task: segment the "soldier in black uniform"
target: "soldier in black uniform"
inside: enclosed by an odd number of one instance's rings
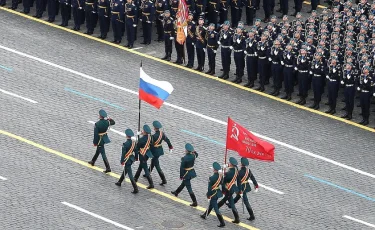
[[[155,5],[156,9],[155,13],[156,23],[157,32],[158,36],[157,40],[154,40],[159,42],[164,41],[164,32],[163,23],[164,19],[163,14],[168,8],[168,4],[167,0],[156,0]]]
[[[209,70],[205,73],[208,74],[213,75],[215,74],[216,54],[218,46],[218,34],[215,30],[215,24],[213,23],[211,23],[206,34],[207,46],[207,53],[209,65]]]
[[[225,21],[227,21],[228,17],[229,2],[231,1],[228,0],[221,0],[220,14],[219,15],[220,17],[219,22],[220,24],[224,24]]]
[[[280,94],[280,90],[282,86],[282,77],[283,79],[282,70],[282,65],[281,65],[283,50],[281,47],[280,41],[279,40],[275,40],[274,42],[274,46],[270,49],[269,60],[271,63],[271,69],[273,78],[274,90],[271,94],[273,96],[277,96]]]
[[[61,25],[66,26],[68,25],[68,22],[70,18],[71,14],[71,7],[72,3],[71,0],[60,0],[61,17],[61,21],[62,21]]]
[[[243,1],[243,2],[246,8],[246,23],[248,26],[252,26],[253,24],[253,19],[255,15],[255,10],[254,1],[252,0],[247,0]]]
[[[232,46],[233,42],[233,32],[230,28],[230,23],[229,21],[225,21],[220,32],[220,34],[218,44],[221,45],[221,59],[223,70],[223,74],[218,77],[225,80],[229,78],[229,74],[231,62],[231,51],[230,47]]]
[[[345,115],[341,116],[341,118],[346,118],[347,120],[351,120],[352,118],[352,113],[354,108],[355,90],[355,84],[357,80],[358,77],[356,71],[352,69],[353,67],[351,63],[347,63],[345,68],[347,69],[343,70],[343,77],[341,83],[345,87],[344,91],[345,99],[345,105],[346,111]]]
[[[314,103],[310,108],[317,110],[318,110],[320,106],[319,106],[323,92],[324,88],[324,84],[326,73],[326,64],[323,59],[321,53],[315,53],[314,55],[314,59],[311,64],[309,74],[310,74],[312,78],[312,82],[314,97]]]
[[[188,58],[188,62],[186,66],[186,67],[191,68],[194,66],[195,52],[196,34],[195,36],[196,28],[196,24],[194,20],[193,19],[193,14],[194,13],[190,12],[188,18],[187,34],[186,41],[186,47]]]
[[[213,23],[215,26],[216,27],[218,23],[218,15],[220,10],[221,4],[221,0],[208,0],[208,6],[207,4],[208,12],[208,19],[209,23]]]
[[[256,54],[258,57],[258,69],[260,81],[260,86],[254,89],[257,90],[258,90],[262,92],[266,90],[265,89],[264,87],[266,82],[267,73],[269,71],[265,68],[267,68],[267,61],[268,63],[267,57],[270,47],[269,48],[269,43],[265,34],[262,34],[261,39],[257,44],[257,50]]]
[[[294,90],[294,72],[295,62],[296,56],[292,49],[292,44],[289,43],[283,53],[283,57],[281,63],[283,66],[283,72],[284,80],[285,92],[286,92],[285,96],[281,97],[281,99],[285,99],[289,101],[293,98],[290,97]]]
[[[254,30],[250,30],[248,34],[248,38],[246,40],[246,49],[244,53],[246,56],[246,62],[248,78],[248,83],[243,86],[251,88],[254,87],[254,81],[256,80],[257,76],[257,64],[258,60],[256,54],[256,49],[257,41],[255,36],[255,32]]]
[[[109,33],[110,17],[110,0],[98,0],[98,13],[100,29],[101,35],[97,38],[106,39],[107,35],[108,31]],[[127,1],[130,2],[128,1],[132,2],[130,0]]]
[[[245,61],[244,58],[244,52],[246,48],[246,38],[243,34],[243,28],[244,27],[240,26],[236,29],[236,33],[233,36],[233,46],[232,44],[234,54],[234,58],[236,69],[236,78],[231,82],[235,83],[239,83],[238,84],[242,82],[242,78],[244,74]]]
[[[151,43],[152,28],[152,24],[154,20],[155,12],[155,7],[154,3],[150,0],[146,0],[145,2],[144,0],[142,11],[142,25],[144,40],[141,44],[148,45]]]
[[[137,8],[132,1],[133,0],[127,0],[127,4],[125,4],[125,21],[127,37],[128,44],[124,46],[130,49],[134,47],[133,46],[135,38],[135,32],[137,28],[138,21],[137,14],[138,16],[137,9]]]
[[[85,3],[85,12],[86,26],[87,30],[85,33],[85,34],[92,35],[94,31],[96,23],[97,17],[97,1],[93,0],[86,0]]]
[[[326,113],[330,114],[334,114],[336,113],[337,95],[338,97],[339,84],[342,74],[342,68],[338,62],[339,61],[334,58],[333,58],[328,68],[328,75],[327,73],[326,77],[328,80],[328,91],[329,103],[330,109],[326,111]]]
[[[373,90],[374,82],[369,72],[370,68],[370,67],[365,66],[367,67],[364,67],[362,75],[360,77],[359,85],[357,89],[360,93],[360,103],[362,112],[362,116],[363,118],[361,122],[359,122],[359,124],[364,125],[368,125],[369,123],[370,110],[371,98]]]
[[[300,99],[295,103],[302,105],[306,104],[306,99],[308,95],[308,87],[309,89],[308,82],[309,66],[311,63],[311,59],[307,56],[307,52],[303,47],[300,52],[300,55],[297,57],[295,66],[295,70],[298,71],[297,75],[298,79],[299,91]]]
[[[194,70],[197,70],[201,72],[204,70],[205,59],[206,45],[206,28],[202,25],[204,25],[204,17],[201,16],[199,19],[198,23],[199,23],[196,29],[195,36],[196,34],[196,44],[195,44],[197,56],[198,63],[198,67]]]
[[[164,34],[165,52],[165,56],[161,59],[169,61],[171,60],[172,48],[172,42],[174,39],[175,32],[174,27],[174,20],[171,16],[170,18],[170,11],[168,10],[167,9],[164,13],[163,25],[164,29]]]

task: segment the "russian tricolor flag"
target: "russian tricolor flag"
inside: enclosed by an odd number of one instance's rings
[[[140,71],[140,78],[139,95],[139,99],[144,101],[150,104],[159,109],[174,89],[172,85],[168,82],[164,81],[159,81],[152,78],[145,73],[141,66]]]

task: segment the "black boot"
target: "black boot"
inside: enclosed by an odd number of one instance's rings
[[[222,215],[217,215],[218,219],[219,219],[220,225],[217,226],[219,227],[224,227],[225,225],[225,223]]]
[[[180,192],[181,192],[184,187],[184,186],[183,182],[175,191],[171,191],[171,193],[177,197]]]
[[[209,70],[204,73],[209,74],[213,71],[212,70],[210,67]]]
[[[325,113],[330,114],[333,110],[331,106],[330,106],[329,110],[325,111]]]
[[[317,103],[318,102],[314,101],[313,105],[312,105],[308,107],[314,109],[316,107]]]
[[[171,53],[168,53],[168,56],[166,60],[169,61],[171,61]]]
[[[162,58],[160,59],[165,60],[168,58],[168,53],[165,53],[165,56]]]
[[[240,223],[238,212],[239,211],[236,211],[232,210],[233,214],[234,214],[235,220],[231,222],[236,224]]]
[[[167,182],[165,176],[163,172],[160,172],[159,175],[162,181],[160,184],[161,186],[165,186],[163,185],[168,183]]]
[[[111,172],[111,169],[109,163],[107,159],[105,159],[104,162],[106,169],[106,170],[102,172],[106,173]]]
[[[139,167],[136,172],[134,177],[134,181],[137,182],[141,172],[142,168],[140,167]]]
[[[225,80],[229,79],[229,73],[225,73],[225,76],[221,79]]]
[[[292,99],[291,94],[288,94],[287,97],[287,99],[285,100],[290,101]]]
[[[341,116],[341,118],[347,118],[348,117],[348,113],[346,111],[345,115]]]
[[[349,120],[353,119],[352,118],[352,113],[349,113],[346,119]]]
[[[131,180],[131,183],[133,187],[133,189],[132,193],[135,194],[139,192],[138,187],[135,181],[133,180]]]
[[[147,189],[151,189],[154,188],[153,179],[152,181],[151,175],[149,175],[145,178],[147,178],[149,185],[147,188]]]
[[[206,218],[210,213],[212,209],[211,205],[209,208],[209,209],[204,212],[205,213],[200,216],[202,219],[206,219]]]
[[[248,205],[250,204],[246,205],[246,208],[250,216],[250,217],[246,219],[250,221],[256,220],[255,219],[255,217],[252,209],[250,205]]]
[[[280,90],[278,89],[276,89],[276,92],[272,95],[276,97],[277,96],[280,94]]]
[[[334,114],[336,113],[336,109],[334,107],[331,112],[329,114],[333,115]]]
[[[282,99],[287,99],[288,98],[288,94],[285,94],[285,95],[280,98]]]
[[[189,194],[193,202],[194,203],[190,204],[190,206],[195,207],[197,207],[198,203],[197,205],[197,201],[194,193],[191,193]]]
[[[119,182],[114,183],[116,184],[114,185],[121,186],[122,183],[124,179],[124,173],[122,173],[118,181]]]

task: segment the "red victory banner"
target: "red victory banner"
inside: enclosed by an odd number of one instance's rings
[[[236,151],[240,156],[248,158],[266,161],[274,161],[274,151],[275,147],[271,144],[258,138],[249,131],[228,117],[227,136],[226,145],[226,149]]]

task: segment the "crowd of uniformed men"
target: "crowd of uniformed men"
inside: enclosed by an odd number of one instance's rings
[[[324,9],[320,16],[314,9],[306,20],[303,20],[296,5],[295,20],[290,21],[285,14],[279,22],[275,16],[266,16],[267,25],[263,27],[259,19],[253,20],[259,1],[229,0],[187,0],[189,11],[186,42],[187,62],[186,67],[193,68],[196,56],[198,66],[194,69],[204,71],[206,55],[209,68],[207,74],[215,75],[216,53],[220,49],[223,74],[219,78],[228,79],[233,56],[236,69],[234,83],[242,83],[246,68],[248,82],[244,86],[252,88],[257,78],[260,84],[256,89],[263,92],[272,78],[273,82],[272,96],[278,96],[283,88],[286,94],[281,97],[291,101],[295,86],[298,85],[298,104],[305,105],[309,91],[313,91],[314,101],[310,108],[319,109],[323,92],[327,91],[329,108],[326,113],[335,114],[338,95],[341,87],[345,98],[345,114],[341,117],[351,120],[355,103],[355,98],[359,96],[362,119],[361,124],[366,126],[369,122],[371,98],[374,92],[373,65],[375,58],[375,3],[370,4],[365,0],[361,0],[356,5],[349,0],[344,3],[339,0],[329,1],[330,9]],[[105,40],[111,23],[113,30],[115,43],[120,43],[125,32],[128,42],[127,47],[132,48],[136,37],[138,21],[142,21],[143,37],[143,44],[151,44],[152,24],[156,20],[157,42],[165,41],[165,55],[162,59],[170,61],[174,42],[177,55],[176,64],[183,64],[185,60],[185,47],[176,41],[176,16],[179,0],[158,0],[154,2],[150,0],[137,1],[127,0],[127,4],[120,0],[60,0],[61,15],[63,19],[61,26],[67,26],[71,11],[73,7],[74,29],[79,30],[82,23],[86,20],[87,34],[93,34],[99,17],[101,38]],[[54,21],[58,5],[55,0],[49,0],[46,5],[44,0],[36,0],[36,17],[40,17],[48,4],[49,21]],[[243,5],[246,9],[246,24],[251,27],[246,30],[241,19]],[[24,12],[28,13],[33,0],[23,0]],[[228,20],[228,9],[231,13],[231,24]],[[285,1],[281,0],[281,12],[284,8]],[[271,14],[275,5],[273,0],[271,6]]]
[[[130,129],[125,129],[126,141],[123,143],[120,162],[124,169],[118,182],[114,183],[120,187],[127,174],[133,187],[132,193],[135,194],[139,192],[137,182],[143,169],[144,175],[150,185],[146,188],[151,190],[154,186],[151,173],[155,167],[161,179],[161,186],[167,184],[166,178],[160,166],[159,158],[165,154],[162,145],[164,140],[167,144],[171,154],[173,147],[169,139],[162,130],[162,124],[158,121],[153,121],[154,135],[148,125],[143,125],[142,132],[139,131],[135,134],[139,137],[134,139],[135,133]],[[239,215],[235,205],[242,198],[242,204],[247,210],[250,216],[248,220],[253,221],[255,217],[246,194],[251,191],[249,180],[253,182],[256,192],[258,189],[258,184],[250,169],[248,168],[249,162],[247,158],[241,158],[241,168],[236,167],[238,164],[236,159],[231,157],[228,164],[221,166],[216,162],[213,163],[213,175],[209,177],[208,186],[208,190],[206,194],[209,205],[205,213],[200,216],[205,220],[213,208],[220,222],[219,228],[225,226],[224,220],[220,212],[219,208],[226,204],[232,211],[234,215],[234,219],[233,223],[240,223]],[[185,144],[185,155],[181,158],[180,171],[180,176],[181,184],[176,190],[171,193],[177,197],[182,190],[186,188],[193,202],[190,206],[195,207],[198,205],[197,200],[191,185],[191,180],[197,177],[194,166],[198,154],[190,143]],[[103,173],[109,173],[111,170],[105,151],[105,144],[111,143],[107,132],[115,122],[112,118],[109,118],[104,110],[99,110],[99,121],[95,123],[93,143],[96,148],[95,154],[89,164],[94,166],[99,155],[102,156],[106,169]],[[139,165],[134,177],[132,171],[132,165],[135,161],[139,161]],[[218,202],[219,198],[223,197],[223,193],[225,197]],[[151,162],[148,166],[149,159]]]

